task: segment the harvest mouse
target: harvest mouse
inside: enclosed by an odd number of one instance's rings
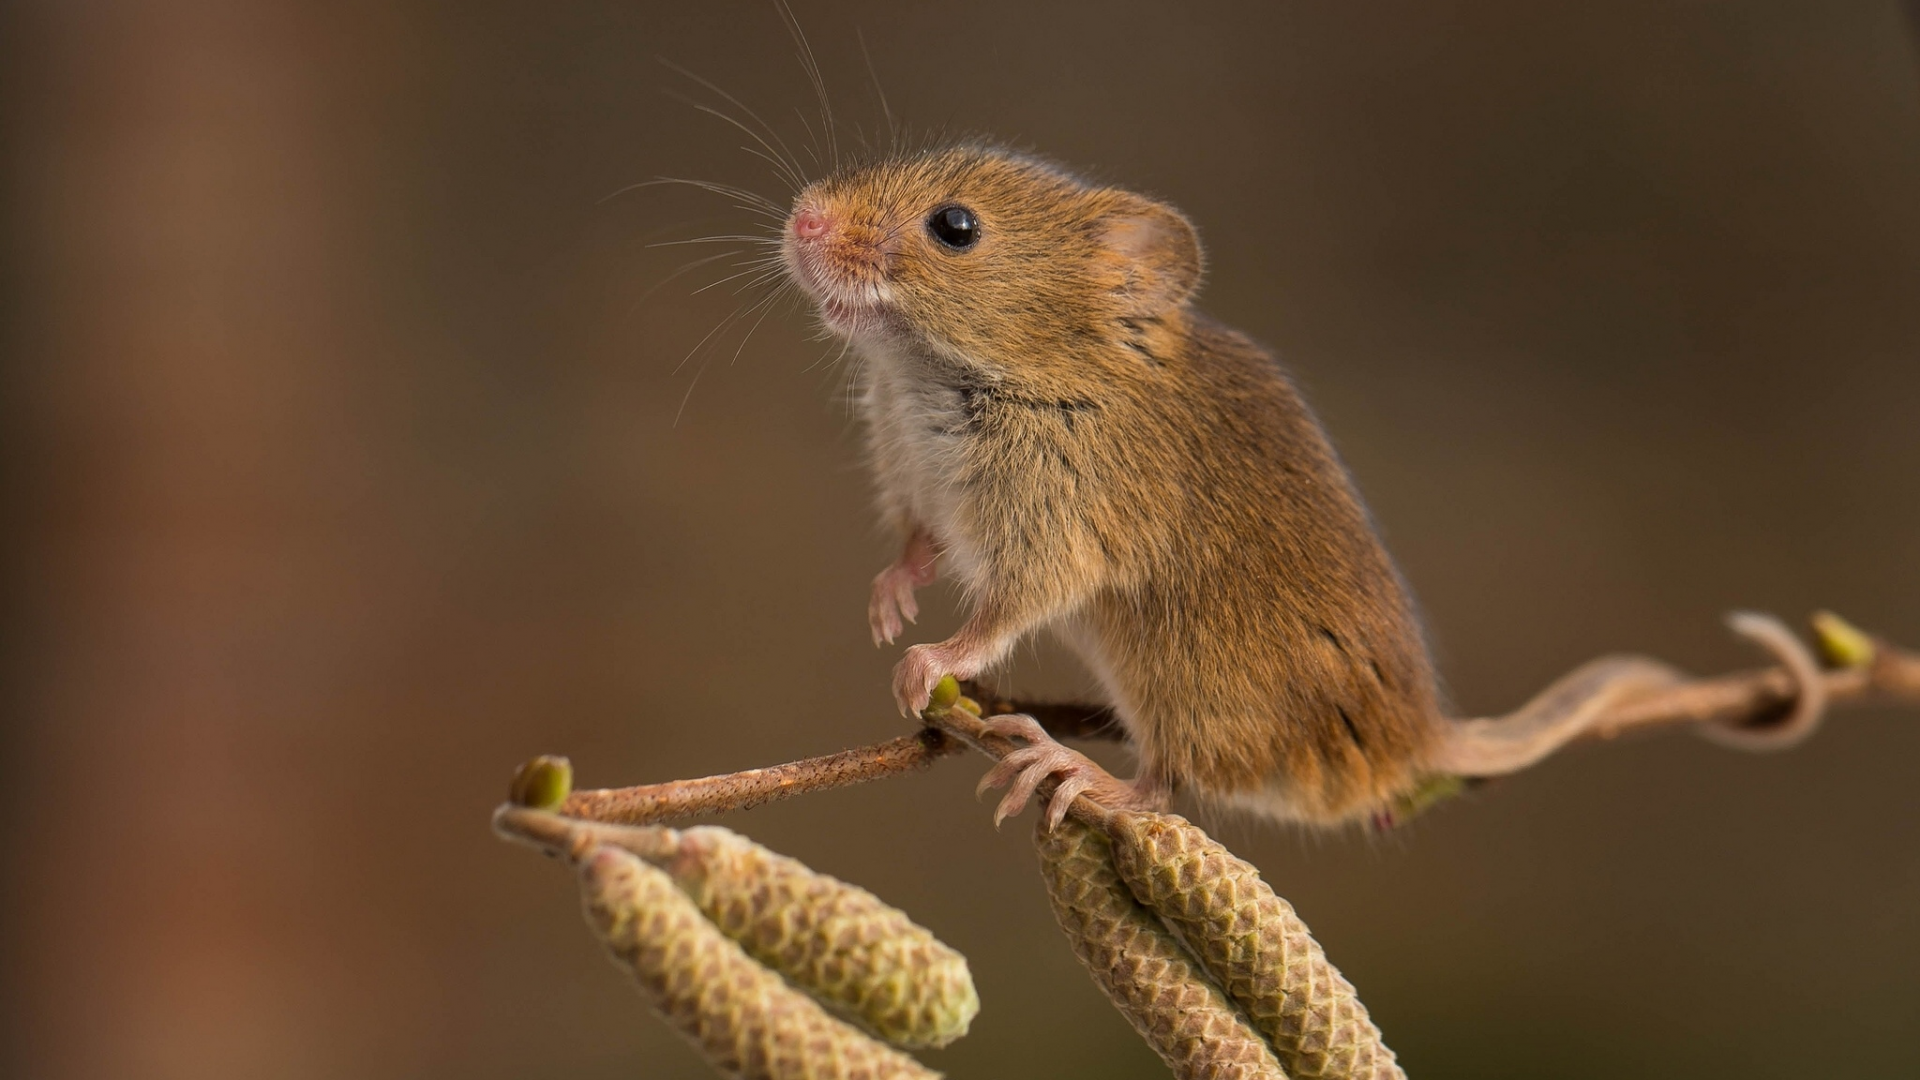
[[[1027,741],[988,780],[1018,779],[1001,812],[1018,809],[1041,781],[1054,778],[1053,821],[1084,791],[1110,804],[1162,808],[1176,791],[1276,819],[1331,825],[1385,814],[1434,777],[1505,773],[1545,756],[1592,710],[1677,677],[1656,661],[1621,657],[1587,664],[1509,718],[1457,722],[1442,714],[1432,662],[1407,590],[1325,432],[1272,355],[1194,308],[1204,260],[1195,227],[1176,208],[1125,190],[1086,183],[1050,163],[987,144],[902,153],[837,172],[797,195],[781,240],[787,272],[862,360],[860,399],[882,514],[902,539],[902,555],[873,582],[868,618],[876,644],[890,643],[917,614],[914,592],[944,568],[962,585],[971,612],[952,638],[909,647],[894,673],[900,709],[917,715],[944,674],[967,680],[993,667],[1028,633],[1055,632],[1096,675],[1140,760],[1137,780],[1123,784],[1022,716],[995,718],[996,729]]]

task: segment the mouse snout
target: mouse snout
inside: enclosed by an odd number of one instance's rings
[[[881,227],[860,213],[835,206],[824,207],[814,204],[804,204],[795,210],[787,226],[787,246],[793,257],[800,260],[811,272],[831,277],[866,276],[881,272],[891,251],[890,237]]]
[[[805,208],[795,214],[792,224],[792,231],[797,238],[804,240],[816,240],[824,237],[833,229],[833,222],[826,214],[811,208]]]

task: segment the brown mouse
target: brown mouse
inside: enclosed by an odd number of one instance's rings
[[[962,585],[971,613],[951,639],[910,647],[894,672],[898,706],[916,715],[943,674],[969,679],[995,666],[1022,637],[1044,627],[1070,645],[1098,678],[1141,761],[1139,778],[1125,786],[1021,716],[997,718],[998,729],[1029,741],[987,780],[1019,779],[1001,811],[1017,810],[1041,780],[1054,777],[1053,820],[1089,788],[1105,802],[1162,808],[1176,791],[1277,819],[1329,825],[1387,814],[1433,777],[1503,773],[1543,757],[1601,705],[1676,677],[1664,664],[1635,658],[1607,658],[1576,671],[1517,714],[1497,721],[1452,721],[1442,714],[1432,662],[1408,592],[1325,432],[1277,361],[1253,341],[1194,309],[1204,261],[1196,229],[1178,210],[1135,193],[1086,183],[1050,163],[981,143],[890,156],[833,174],[798,194],[781,239],[787,271],[861,360],[860,398],[882,514],[903,539],[902,556],[875,579],[868,614],[876,643],[891,642],[917,613],[913,593],[944,566]]]

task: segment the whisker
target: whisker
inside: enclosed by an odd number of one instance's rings
[[[727,234],[672,240],[652,242],[644,246],[652,248],[724,242],[737,243],[747,243],[770,247],[777,246],[780,242],[778,238],[760,235],[740,234]]]
[[[816,165],[825,167],[819,155],[819,138],[814,132],[803,111],[796,107],[793,111],[807,134],[810,145],[803,147]]]
[[[758,306],[762,309],[760,316],[748,330],[741,340],[729,362],[730,367],[736,363],[748,342],[772,310],[773,300],[779,295],[775,292],[761,301]]]
[[[693,392],[706,369],[706,365],[704,363],[696,372],[689,384],[675,415],[671,427],[676,428],[682,417],[691,398]]]
[[[736,249],[695,259],[683,264],[640,294],[629,307],[629,311],[636,308],[661,288],[697,268],[739,254],[740,250]]]
[[[693,359],[710,340],[725,327],[740,318],[743,313],[737,309],[724,318],[710,330],[703,337],[673,369],[672,374],[678,374],[684,367],[686,363]]]
[[[656,61],[713,93],[745,114],[762,128],[768,138],[763,138],[739,121],[716,111],[716,115],[732,123],[760,143],[767,152],[781,158],[786,164],[785,168],[795,192],[807,186],[806,177],[797,157],[773,128],[753,110],[714,83],[663,57],[656,57]]]
[[[785,208],[772,199],[751,190],[734,185],[694,178],[672,177],[659,177],[653,183],[687,185],[735,199],[739,202],[768,211],[784,218]]]
[[[764,271],[758,276],[744,282],[734,290],[734,295],[740,295],[769,282],[776,282],[776,288],[780,287],[778,280],[784,273],[784,267],[775,267]]]
[[[890,150],[897,150],[899,146],[899,138],[894,118],[886,95],[878,77],[862,31],[856,26],[856,38],[876,96],[881,107],[887,131]]]
[[[776,155],[769,149],[760,149],[744,146],[740,148],[774,167],[776,178],[796,192],[804,185],[796,164],[791,164]],[[669,90],[663,92],[668,97],[700,112],[724,121],[759,142],[762,148],[766,147],[765,140],[731,116],[716,108],[674,91]]]
[[[656,186],[671,185],[691,186],[712,193],[719,194],[745,202],[765,210],[779,210],[778,206],[770,200],[751,191],[711,181],[673,177],[657,177],[652,179],[622,186],[598,200],[596,204],[602,204],[634,190]]]
[[[860,378],[864,371],[865,359],[859,352],[853,352],[854,361],[849,365],[843,405],[850,418],[857,409],[860,398]],[[836,363],[847,355],[850,344],[850,339],[843,343],[840,357],[836,358]]]
[[[756,260],[745,269],[709,283],[691,291],[690,295],[697,295],[732,281],[751,275],[758,275],[757,281],[748,281],[748,286],[767,279],[783,268],[777,266],[770,268]],[[736,290],[736,294],[743,290]]]
[[[809,372],[817,368],[822,368],[829,370],[838,365],[840,361],[844,359],[850,346],[850,339],[841,339],[840,344],[837,350],[831,344],[820,352],[819,356],[802,371]]]
[[[824,79],[811,46],[797,18],[786,0],[773,0],[798,48],[803,68],[810,78],[820,107],[828,154],[834,169],[838,170],[839,160],[834,119]]]
[[[653,179],[623,186],[597,201],[596,205],[602,205],[616,197],[638,189],[667,185],[689,186],[712,193],[735,199],[737,208],[760,214],[774,220],[785,221],[786,211],[771,201],[750,191],[717,182],[675,177],[658,177]]]
[[[709,215],[704,217],[673,221],[648,230],[634,238],[635,243],[644,245],[657,239],[684,231],[690,227],[697,226],[705,227],[719,223],[733,221],[730,217]]]
[[[718,331],[737,322],[743,318],[751,315],[757,310],[761,311],[760,321],[765,319],[765,310],[778,295],[777,291],[742,311],[738,310],[718,324],[695,348],[696,353]],[[690,383],[676,412],[672,426],[676,428],[685,411],[694,390],[710,364],[703,361]],[[749,330],[747,337],[751,337],[752,329],[757,329],[760,322],[756,321],[753,328]],[[675,369],[676,375],[685,363],[684,359]],[[746,341],[744,337],[739,348],[743,349]],[[737,349],[734,358],[738,357],[741,349]],[[686,358],[691,359],[693,352]]]

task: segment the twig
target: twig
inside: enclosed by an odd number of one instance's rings
[[[962,747],[931,728],[874,745],[770,767],[695,779],[624,788],[583,790],[570,794],[557,810],[560,814],[576,819],[614,824],[643,825],[740,810],[804,794],[854,785],[927,768],[937,758],[961,752]]]
[[[657,860],[670,849],[666,831],[656,826],[609,825],[572,819],[550,811],[505,803],[497,807],[493,819],[494,832],[500,837],[526,844],[551,855],[578,862],[599,846],[613,846],[650,860]]]
[[[1587,737],[1610,738],[1634,729],[1695,723],[1742,727],[1765,724],[1793,706],[1797,696],[1796,682],[1783,668],[1769,667],[1690,681],[1619,705],[1595,724]],[[1878,642],[1873,660],[1863,667],[1820,672],[1828,706],[1886,703],[1920,704],[1920,653]]]
[[[976,682],[960,683],[964,695],[981,703],[983,715],[1023,714],[1032,717],[1054,738],[1093,741],[1125,742],[1128,736],[1117,715],[1110,706],[1085,702],[1055,701],[1016,698],[987,691]]]
[[[923,731],[869,746],[775,766],[670,783],[572,792],[556,811],[578,821],[631,825],[647,825],[745,809],[794,796],[864,783],[929,767],[933,761],[971,747],[997,760],[1019,747],[1012,741],[984,730],[979,714],[1026,713],[1057,737],[1124,741],[1125,735],[1110,708],[1082,703],[1034,701],[983,693],[969,683],[962,688],[980,698],[929,710]],[[1607,706],[1592,717],[1576,738],[1612,738],[1631,731],[1689,724],[1710,725],[1733,732],[1766,731],[1799,701],[1800,684],[1786,668],[1776,666],[1678,682]],[[1920,653],[1862,637],[1866,651],[1856,666],[1815,672],[1828,707],[1880,703],[1920,705]],[[516,818],[514,831],[502,833],[533,842],[538,835],[553,837],[548,850],[563,850],[551,824]],[[1106,814],[1090,797],[1075,801],[1076,818],[1098,826]]]

